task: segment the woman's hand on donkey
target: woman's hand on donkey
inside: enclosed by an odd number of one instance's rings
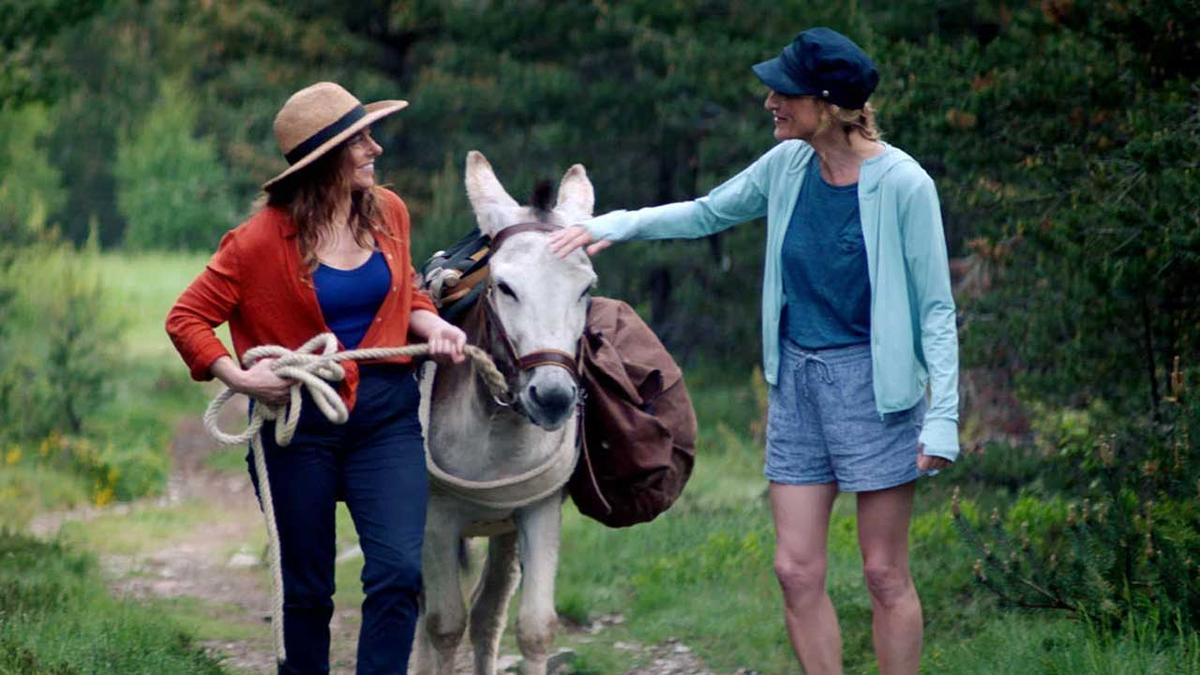
[[[551,251],[559,257],[564,258],[576,249],[586,245],[587,255],[592,256],[611,246],[612,242],[608,240],[596,240],[584,226],[574,225],[549,234],[549,243]]]

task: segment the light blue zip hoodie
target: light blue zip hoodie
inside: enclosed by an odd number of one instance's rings
[[[874,389],[879,414],[905,411],[918,403],[929,386],[930,402],[920,437],[925,453],[954,461],[958,455],[958,350],[955,306],[951,291],[947,254],[939,203],[933,181],[914,159],[897,148],[886,144],[882,153],[863,162],[860,169],[858,194],[871,291],[871,343]],[[804,141],[790,140],[777,145],[744,170],[699,199],[630,211],[613,211],[583,223],[593,238],[611,240],[689,238],[703,237],[766,214],[768,226],[762,300],[764,377],[773,385],[778,382],[780,322],[784,301],[781,266],[783,240],[814,149]]]

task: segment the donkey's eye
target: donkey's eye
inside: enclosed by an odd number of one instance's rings
[[[498,282],[497,285],[498,290],[508,296],[514,300],[518,299],[515,293],[505,282]]]
[[[589,287],[582,292],[578,299],[579,301],[583,301],[587,299],[588,296],[590,291],[590,287]]]

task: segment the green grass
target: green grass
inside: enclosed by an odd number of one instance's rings
[[[44,543],[7,532],[0,532],[0,674],[48,673],[222,673],[217,662],[203,654],[190,636],[176,623],[156,611],[110,598],[99,578],[92,559],[53,543]]]
[[[190,279],[204,266],[204,256],[156,254],[134,255],[73,251],[67,247],[46,247],[35,249],[5,274],[16,295],[6,318],[4,352],[14,369],[33,369],[13,386],[28,400],[23,405],[15,399],[8,418],[9,428],[0,429],[0,436],[15,445],[26,444],[20,461],[10,461],[10,448],[5,448],[2,466],[75,474],[89,492],[88,498],[98,504],[156,494],[163,488],[170,465],[168,446],[176,422],[183,414],[197,414],[210,392],[192,382],[162,328],[166,312]],[[45,332],[71,294],[98,287],[102,298],[88,321],[117,327],[115,340],[74,341],[70,362],[95,364],[100,377],[98,388],[87,385],[69,394],[73,406],[82,416],[81,428],[73,429],[65,420],[59,385],[38,372],[47,359]],[[62,498],[38,507],[57,508],[75,500]],[[35,452],[46,438],[50,443],[50,452]],[[14,501],[0,489],[0,506]],[[2,520],[15,525],[19,516],[6,516]],[[4,509],[20,515],[22,508]],[[10,482],[0,477],[0,486]]]
[[[205,457],[204,464],[208,469],[225,473],[240,475],[246,474],[248,469],[246,461],[247,449],[241,446],[230,446],[215,451]]]
[[[364,597],[362,590],[361,573],[364,562],[362,556],[356,556],[338,564],[335,569],[335,581],[336,589],[334,600],[337,606],[343,608],[360,606]],[[339,555],[359,542],[348,508],[344,503],[339,502],[335,513],[336,531],[336,550]]]
[[[42,512],[76,507],[90,502],[88,488],[77,475],[50,467],[24,464],[15,464],[10,466],[0,466],[0,528],[19,530],[25,528],[33,516]]]
[[[260,642],[266,650],[272,649],[270,634],[259,617],[245,614],[236,606],[214,603],[191,597],[173,597],[149,600],[143,603],[146,607],[170,616],[184,631],[198,639],[226,642],[233,641],[245,641]]]
[[[170,506],[143,506],[124,513],[109,512],[87,521],[64,522],[59,535],[64,543],[96,553],[119,555],[133,555],[163,548],[174,541],[187,537],[194,526],[223,516],[213,505],[194,501]]]
[[[185,415],[196,415],[203,411],[206,400],[213,394],[212,387],[202,386],[192,380],[165,332],[164,321],[168,310],[192,278],[202,270],[207,259],[206,255],[153,253],[125,254],[104,253],[96,257],[94,265],[109,299],[107,310],[122,318],[121,377],[114,378],[109,397],[90,421],[87,432],[122,450],[120,455],[131,470],[139,471],[139,475],[127,477],[123,499],[158,492],[169,468],[168,448],[175,421]],[[228,346],[228,330],[223,327],[218,332]]]
[[[799,672],[784,630],[780,594],[772,572],[773,534],[766,502],[760,495],[733,506],[728,498],[714,499],[706,491],[716,485],[737,486],[734,457],[716,455],[698,463],[695,477],[677,506],[653,522],[627,530],[609,530],[567,508],[556,603],[563,617],[580,624],[607,613],[621,612],[627,621],[590,642],[576,642],[568,635],[559,640],[580,652],[579,672],[622,672],[630,667],[629,656],[614,652],[612,645],[617,640],[654,644],[675,636],[689,646],[716,672],[731,672],[741,667],[769,674]],[[972,559],[952,528],[942,485],[931,484],[919,490],[918,511],[912,526],[912,566],[926,618],[924,673],[1063,673],[1200,673],[1200,646],[1195,635],[1176,636],[1171,629],[1142,626],[1112,638],[1061,616],[1023,613],[999,608],[990,596],[972,584],[969,570]],[[861,575],[852,498],[841,497],[836,504],[830,530],[829,591],[840,618],[846,673],[877,673],[871,644],[869,599]]]
[[[1200,673],[1200,638],[1196,634],[1180,635],[1143,623],[1135,624],[1116,636],[1099,636],[1087,626],[1067,619],[1013,612],[1002,614],[987,622],[979,632],[960,642],[941,644],[926,650],[925,671],[932,673],[969,673],[983,675],[1026,675],[1032,672],[1059,675],[1095,674],[1114,675],[1183,675]]]
[[[124,331],[122,346],[126,353],[142,362],[168,363],[173,366],[183,367],[164,330],[166,314],[180,294],[197,274],[203,270],[209,256],[201,253],[146,253],[104,253],[97,258],[97,268],[108,296],[113,299],[108,311],[119,313]],[[227,327],[218,330],[222,340],[229,346]]]

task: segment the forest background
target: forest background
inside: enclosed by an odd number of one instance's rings
[[[196,401],[140,293],[188,280],[222,234],[248,215],[259,184],[284,166],[271,133],[272,117],[293,90],[319,80],[339,81],[363,100],[406,98],[412,104],[374,135],[385,149],[378,173],[408,201],[417,264],[474,226],[461,188],[461,162],[470,148],[487,155],[513,195],[585,163],[597,192],[597,213],[697,197],[764,153],[772,143],[762,87],[748,66],[775,55],[803,27],[828,25],[851,35],[879,64],[882,80],[874,99],[886,140],[911,153],[937,181],[955,278],[964,374],[961,463],[928,488],[929,549],[946,551],[932,607],[973,606],[961,636],[981,636],[989,607],[1040,608],[1065,619],[1107,658],[1200,670],[1200,463],[1194,390],[1200,354],[1200,3],[1196,0],[895,1],[289,2],[259,0],[0,0],[0,521],[18,531],[39,512],[86,501],[100,506],[162,493],[171,459],[165,454],[175,420]],[[708,396],[730,401],[708,424],[713,453],[757,462],[762,403],[757,308],[764,230],[760,222],[694,242],[623,244],[596,258],[602,293],[630,301],[656,330],[687,371],[703,414]],[[14,555],[86,569],[70,543],[48,548],[13,532],[0,563],[0,664],[56,663],[59,656],[13,618],[54,610],[16,573],[3,576]],[[1067,648],[1061,633],[1035,633],[1033,664]],[[746,559],[746,540],[730,549],[731,560]]]

